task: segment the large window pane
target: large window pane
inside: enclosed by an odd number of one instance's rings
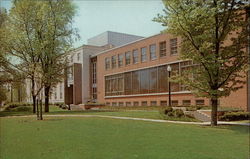
[[[128,72],[124,74],[124,91],[125,95],[133,94],[132,93],[132,73],[130,72]]]
[[[143,93],[148,93],[149,91],[149,73],[148,69],[143,69],[145,70],[141,70],[140,73],[140,93],[145,94]]]
[[[132,72],[132,89],[133,87],[132,91],[133,89],[133,94],[137,94],[140,93],[140,82],[139,84],[140,80],[140,76],[139,71],[136,71]]]
[[[158,83],[159,81],[158,85],[158,88],[159,92],[168,92],[168,78],[167,65],[163,65],[165,66],[160,66],[158,69]]]
[[[155,67],[150,69],[149,70],[149,91],[150,93],[154,93],[157,92],[157,67]]]

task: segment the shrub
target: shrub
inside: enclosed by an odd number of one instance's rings
[[[15,111],[19,111],[17,110],[12,110],[19,107],[27,107],[32,105],[32,103],[8,103],[5,107],[5,109],[3,110],[8,111],[13,111],[11,110]]]
[[[250,117],[250,113],[248,112],[228,112],[226,113],[222,116],[219,117],[219,120],[226,121],[231,121],[244,120],[248,120]]]
[[[173,108],[171,107],[166,107],[164,111],[164,114],[168,115],[169,113],[173,112]]]
[[[174,116],[177,117],[183,117],[184,115],[184,113],[182,109],[177,109],[173,111]]]
[[[31,107],[27,106],[21,106],[14,108],[13,111],[19,111],[17,112],[26,111],[31,111],[33,109]]]

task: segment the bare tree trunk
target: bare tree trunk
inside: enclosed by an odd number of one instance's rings
[[[219,98],[215,97],[211,99],[212,106],[211,117],[211,126],[217,126],[217,115],[218,103],[218,99]]]
[[[33,113],[36,113],[36,101],[35,88],[35,83],[34,79],[31,80],[32,84],[32,92],[33,106]]]
[[[33,113],[36,113],[36,96],[32,95],[33,103]]]
[[[45,90],[44,94],[45,92],[45,112],[49,112],[49,98],[50,86],[45,86],[44,92]]]

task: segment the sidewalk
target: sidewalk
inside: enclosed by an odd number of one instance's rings
[[[74,115],[71,114],[67,115],[42,115],[45,117],[93,117],[117,119],[129,120],[146,121],[152,122],[169,123],[185,124],[202,125],[210,125],[210,122],[194,122],[176,121],[165,120],[155,119],[138,118],[128,117],[113,116],[97,115]],[[250,126],[250,123],[246,123],[232,122],[218,121],[218,125],[237,125]],[[4,118],[21,117],[36,117],[36,115],[29,115],[27,116],[16,116],[2,117]]]

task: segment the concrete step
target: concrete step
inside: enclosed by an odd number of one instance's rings
[[[70,107],[71,110],[74,111],[78,111],[85,110],[84,106],[79,105],[75,105],[71,104]]]
[[[210,122],[211,121],[211,117],[206,114],[199,111],[188,111],[184,113],[189,114],[193,115],[196,119],[197,119],[204,122]]]

